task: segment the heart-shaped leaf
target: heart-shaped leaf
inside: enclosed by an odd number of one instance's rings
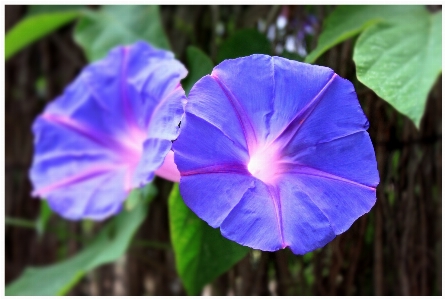
[[[84,50],[89,60],[93,61],[103,57],[112,48],[119,45],[131,44],[139,40],[144,40],[159,48],[169,49],[169,43],[162,26],[159,7],[154,5],[145,6],[141,5],[110,5],[103,6],[97,11],[88,11],[78,22],[74,35],[75,40]]]
[[[376,94],[389,103],[400,112],[409,117],[418,128],[425,109],[426,102],[429,92],[442,70],[442,20],[442,12],[431,14],[424,9],[423,14],[419,15],[414,19],[407,18],[403,23],[390,24],[382,23],[368,29],[361,34],[356,44],[353,57],[357,70],[357,76],[360,81],[373,90]]]

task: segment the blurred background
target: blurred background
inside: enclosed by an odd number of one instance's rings
[[[337,237],[325,247],[303,256],[296,256],[288,249],[275,252],[250,251],[246,257],[204,289],[202,294],[223,295],[442,295],[442,177],[441,173],[442,165],[442,92],[441,75],[431,90],[419,129],[408,119],[356,79],[356,70],[352,57],[354,37],[326,51],[315,64],[327,66],[354,83],[362,107],[370,122],[369,132],[375,149],[381,181],[377,189],[377,202],[371,212],[358,219],[349,230]],[[30,198],[31,186],[28,176],[33,150],[32,122],[49,101],[58,96],[88,62],[83,50],[72,38],[77,21],[72,21],[30,45],[7,60],[5,68],[5,172],[5,284],[10,283],[21,275],[26,267],[48,265],[75,255],[104,224],[89,221],[69,222],[50,212],[38,199]],[[200,49],[210,57],[215,64],[221,62],[222,52],[227,51],[224,57],[248,55],[252,52],[273,54],[301,61],[316,47],[323,21],[334,10],[335,6],[202,6],[160,6],[161,21],[172,50],[178,59],[185,63],[187,46],[192,45]],[[150,206],[148,216],[136,233],[126,253],[118,260],[89,272],[69,291],[69,295],[182,295],[186,294],[177,272],[170,239],[167,202],[172,183],[156,178],[155,183],[159,191]],[[28,6],[7,5],[5,9],[5,22],[6,32],[36,9]],[[427,6],[431,12],[441,10],[441,6]],[[101,6],[88,6],[97,11]],[[256,35],[261,37],[245,42]]]

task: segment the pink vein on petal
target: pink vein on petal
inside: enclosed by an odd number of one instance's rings
[[[210,75],[220,87],[229,101],[235,112],[237,116],[238,120],[241,125],[247,145],[249,153],[253,152],[257,143],[257,139],[255,131],[251,122],[248,116],[243,107],[239,101],[230,91],[218,77],[214,70]]]
[[[139,127],[133,114],[132,108],[129,101],[128,92],[126,84],[128,73],[128,59],[130,48],[131,47],[127,46],[122,48],[122,63],[120,81],[120,89],[123,107],[123,111],[124,117],[128,126],[128,130],[133,140],[139,143],[144,139],[145,139],[145,135]]]
[[[223,173],[235,173],[249,175],[250,177],[250,174],[247,169],[245,165],[237,164],[223,164],[219,165],[215,165],[207,167],[200,168],[195,170],[185,171],[181,172],[181,176],[186,176],[202,174]]]
[[[41,118],[45,120],[62,126],[72,130],[81,135],[98,144],[108,148],[112,149],[118,153],[124,153],[124,155],[134,155],[136,150],[135,145],[126,143],[124,147],[124,141],[118,141],[111,138],[111,137],[98,132],[70,118],[64,116],[45,113],[41,115]]]
[[[340,181],[351,184],[355,185],[375,191],[377,188],[359,183],[342,177],[325,172],[308,166],[302,165],[295,163],[282,163],[282,173],[286,173],[299,174],[313,176],[321,177],[334,180]]]
[[[270,196],[273,202],[275,213],[276,218],[279,230],[280,231],[281,243],[282,248],[284,248],[287,246],[284,239],[284,235],[282,218],[281,201],[279,193],[276,189],[277,187],[267,184],[266,185],[267,189]]]
[[[279,142],[284,145],[287,145],[292,139],[298,131],[303,123],[310,115],[315,109],[318,104],[321,100],[324,94],[329,87],[333,81],[337,76],[335,72],[330,79],[325,85],[310,102],[305,105],[295,116],[289,123],[277,136],[274,140],[269,143],[272,143],[279,140]]]
[[[86,170],[78,174],[59,181],[51,184],[47,186],[33,192],[33,196],[38,196],[36,195],[44,196],[48,193],[56,189],[67,185],[81,182],[90,178],[119,168],[114,165],[98,165],[94,167]]]

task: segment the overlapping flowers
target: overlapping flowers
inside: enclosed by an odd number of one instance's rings
[[[302,254],[322,246],[347,229],[359,217],[370,210],[376,201],[375,189],[379,181],[374,151],[367,130],[368,122],[360,107],[352,84],[327,68],[264,55],[254,55],[223,62],[194,85],[187,100],[179,81],[186,76],[186,69],[168,52],[154,49],[143,41],[128,47],[116,47],[106,58],[87,67],[62,95],[47,107],[34,124],[35,152],[31,174],[35,195],[46,198],[52,208],[66,218],[73,219],[89,218],[102,219],[118,212],[129,191],[150,182],[156,174],[174,181],[180,180],[180,190],[186,204],[201,218],[214,227],[220,227],[223,236],[249,247],[270,251],[288,247],[296,254]]]

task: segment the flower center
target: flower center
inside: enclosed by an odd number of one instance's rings
[[[267,147],[259,149],[250,156],[250,160],[247,166],[248,171],[255,177],[266,183],[273,183],[279,173],[279,163],[280,157],[279,153],[275,147],[272,145]]]

